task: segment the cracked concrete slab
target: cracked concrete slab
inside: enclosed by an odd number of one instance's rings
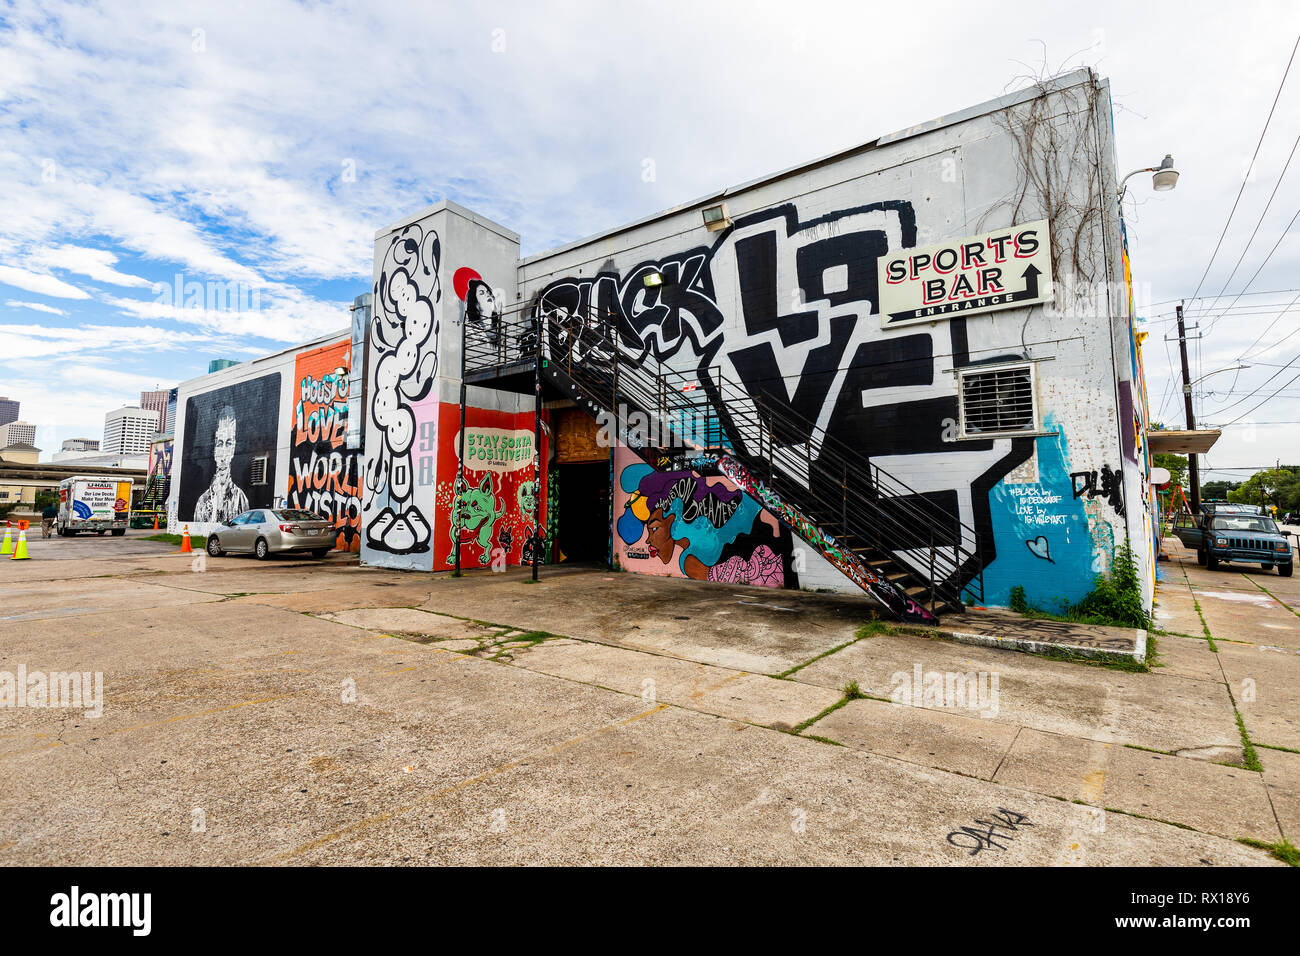
[[[585,643],[558,645],[548,642],[515,656],[516,666],[609,688],[652,702],[666,702],[751,723],[789,729],[814,716],[841,698],[840,692],[743,672],[615,647]]]
[[[1285,647],[1239,644],[1220,642],[1218,656],[1249,733],[1255,741],[1300,750],[1300,650]]]
[[[1293,844],[1300,845],[1300,773],[1300,754],[1260,747],[1259,756],[1264,768],[1263,775],[1266,788],[1279,822],[1283,835]]]
[[[388,632],[397,632],[443,638],[486,640],[498,637],[498,631],[482,625],[441,614],[409,607],[380,607],[324,612],[317,615],[323,619],[373,631]]]
[[[998,782],[1042,793],[1168,821],[1233,838],[1248,837],[1271,843],[1281,838],[1261,777],[1256,772],[1195,760],[1025,729],[1018,737],[994,778]]]
[[[991,779],[1019,731],[1018,727],[1000,724],[971,715],[912,707],[881,701],[865,699],[852,701],[809,727],[805,733],[827,737],[847,746],[983,779]]]
[[[1223,684],[1160,673],[1132,673],[1062,661],[1049,660],[1016,652],[955,644],[916,634],[879,634],[815,662],[794,674],[794,679],[838,688],[855,679],[865,694],[886,698],[920,667],[923,672],[984,673],[998,676],[999,708],[994,721],[1085,738],[1131,743],[1162,750],[1217,746],[1239,747],[1240,741],[1229,696]]]
[[[1202,638],[1187,638],[1170,635],[1159,638],[1157,650],[1158,673],[1168,675],[1213,681],[1222,683],[1224,678],[1220,669],[1218,657],[1210,648],[1209,642]]]
[[[1077,808],[1060,801],[845,748],[834,747],[706,715],[670,708],[616,724],[465,786],[428,794],[397,815],[370,818],[293,854],[292,863],[319,864],[343,858],[371,864],[420,863],[509,865],[638,864],[743,865],[1047,865],[1067,857],[1091,864],[1266,865],[1273,862],[1261,852],[1221,838],[1106,813],[1103,830]],[[1018,825],[973,854],[966,842],[979,843],[961,829],[1000,812]]]

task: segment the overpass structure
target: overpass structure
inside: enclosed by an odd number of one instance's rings
[[[77,461],[38,463],[27,463],[15,462],[0,458],[0,485],[42,488],[57,488],[63,479],[75,476],[98,477],[129,480],[143,487],[147,474],[147,470],[121,467],[78,465]]]

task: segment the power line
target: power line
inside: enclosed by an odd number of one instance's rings
[[[1242,183],[1211,257],[1193,294],[1193,299],[1197,296],[1217,256],[1244,191],[1265,137],[1297,50],[1300,46],[1300,36],[1298,36],[1290,56],[1285,70],[1250,163],[1243,178]]]
[[[1300,208],[1295,213],[1272,248],[1243,288],[1248,288],[1258,276],[1268,262],[1289,233],[1292,226],[1300,216]],[[1222,314],[1211,319],[1207,331],[1211,330]],[[1233,304],[1238,300],[1234,299]]]
[[[1300,372],[1273,393],[1267,396],[1258,403],[1236,418],[1228,422],[1219,427],[1226,427],[1235,423],[1248,416],[1254,411],[1265,404],[1273,398],[1285,388],[1300,378]],[[1242,399],[1232,405],[1238,404],[1247,399]],[[1300,359],[1299,354],[1296,359]],[[1274,373],[1275,376],[1280,373]],[[1230,405],[1229,407],[1234,407]]]
[[[1300,135],[1298,135],[1289,155],[1260,216],[1242,252],[1228,277],[1207,310],[1211,310],[1218,301],[1235,275],[1251,246],[1277,193],[1283,179],[1300,144]],[[1238,293],[1237,298],[1250,286],[1249,281],[1242,291]]]

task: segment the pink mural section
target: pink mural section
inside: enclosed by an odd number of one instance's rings
[[[642,461],[633,451],[620,446],[615,453],[614,512],[613,540],[616,563],[629,572],[776,588],[798,586],[796,555],[790,531],[727,477],[706,477],[689,470],[657,470]]]

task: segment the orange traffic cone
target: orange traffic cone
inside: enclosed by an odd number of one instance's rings
[[[153,530],[158,532],[159,528],[159,521],[158,516],[159,515],[155,514],[153,525]]]
[[[11,560],[20,560],[29,559],[25,528],[20,526],[18,541],[12,555]]]
[[[188,529],[188,525],[184,525],[180,553],[188,553],[192,552],[192,548]]]
[[[9,555],[13,553],[13,545],[11,524],[7,520],[5,528],[3,540],[0,544],[0,555]]]

